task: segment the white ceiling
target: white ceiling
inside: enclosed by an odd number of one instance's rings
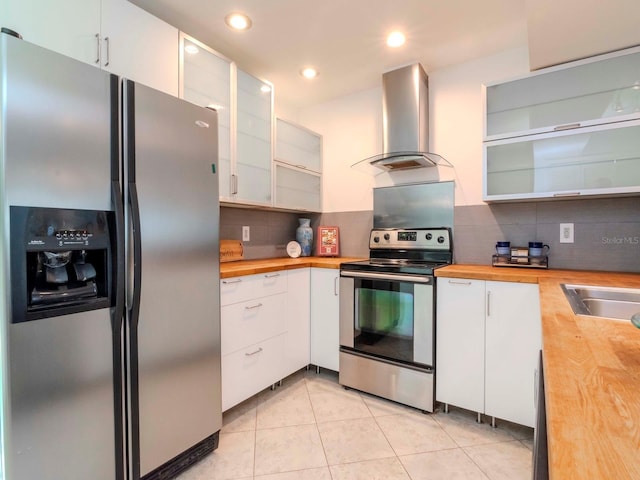
[[[530,56],[536,58],[536,67],[558,62],[546,56],[568,59],[600,52],[584,53],[579,46],[581,37],[591,33],[580,30],[580,21],[590,27],[600,16],[598,10],[627,5],[637,12],[639,0],[579,0],[590,5],[588,9],[558,9],[557,5],[570,0],[438,0],[129,0],[232,59],[244,70],[274,83],[277,101],[292,107],[303,107],[380,85],[382,73],[399,66],[418,61],[429,71],[509,49],[529,46]],[[622,13],[616,27],[631,33],[617,40],[615,31],[599,32],[616,48],[640,42],[640,31],[635,24],[638,15],[627,16]],[[224,23],[225,16],[232,11],[245,12],[253,21],[252,29],[244,32],[232,32]],[[385,46],[385,36],[394,29],[404,30],[408,42],[397,50]],[[310,64],[320,71],[320,76],[311,81],[301,78],[299,71]],[[567,53],[571,58],[563,58],[566,44],[573,47]],[[532,18],[534,35],[528,34],[528,25]],[[554,26],[547,36],[546,24]]]

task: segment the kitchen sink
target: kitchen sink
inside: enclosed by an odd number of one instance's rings
[[[605,318],[623,320],[630,320],[633,315],[640,312],[640,289],[595,286],[563,284],[561,286],[575,314],[601,317]]]

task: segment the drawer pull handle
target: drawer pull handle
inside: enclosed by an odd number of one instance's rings
[[[471,283],[470,281],[457,281],[449,280],[448,283],[451,284],[459,285],[463,285],[467,286],[472,284]]]
[[[272,278],[279,277],[280,275],[279,273],[276,273],[272,274],[265,274],[264,277],[267,278]]]
[[[237,279],[235,280],[223,280],[222,284],[230,284],[241,283],[242,281],[242,279]]]
[[[245,353],[245,356],[252,356],[259,353],[263,351],[263,350],[260,346],[256,351],[249,353]]]
[[[258,303],[258,304],[251,306],[246,306],[245,308],[246,310],[250,310],[258,308],[262,306],[263,305],[262,303]]]

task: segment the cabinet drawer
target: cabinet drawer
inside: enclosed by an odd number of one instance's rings
[[[222,307],[221,312],[221,351],[222,355],[236,351],[250,345],[285,332],[286,328],[286,293],[264,297]]]
[[[223,279],[220,281],[221,305],[228,305],[262,297],[286,292],[287,288],[286,271],[275,271],[261,274],[242,276]]]
[[[285,333],[265,341],[257,343],[246,348],[222,357],[222,410],[224,411],[243,401],[267,387],[278,381],[282,378],[284,359]]]

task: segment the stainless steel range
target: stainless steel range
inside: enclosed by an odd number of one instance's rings
[[[434,269],[452,263],[453,253],[452,233],[450,228],[439,228],[389,229],[372,229],[369,242],[370,260],[342,264],[340,274],[340,352],[339,381],[342,385],[370,393],[429,412],[434,411],[435,361],[435,294]]]

